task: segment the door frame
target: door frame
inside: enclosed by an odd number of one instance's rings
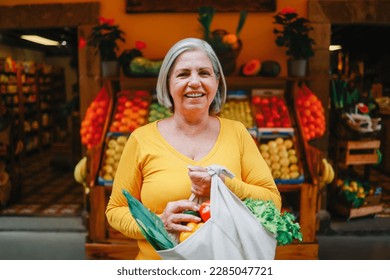
[[[78,31],[78,37],[82,36],[85,37],[90,28],[98,23],[98,18],[100,14],[100,2],[89,2],[85,3],[67,3],[45,4],[20,5],[8,6],[0,6],[0,30],[17,28],[19,29],[42,28],[77,27]],[[99,78],[100,72],[99,64],[91,48],[78,49],[78,70],[80,105],[80,119],[82,120],[85,114],[86,109],[100,89],[100,82]]]

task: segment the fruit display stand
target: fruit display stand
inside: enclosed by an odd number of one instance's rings
[[[135,240],[131,240],[111,228],[108,224],[105,215],[105,211],[112,188],[112,169],[109,173],[104,167],[107,162],[108,155],[118,159],[120,152],[116,153],[111,141],[115,139],[117,145],[122,142],[119,137],[126,137],[125,134],[121,135],[113,133],[109,133],[110,128],[115,120],[114,114],[118,112],[118,108],[115,107],[115,97],[117,86],[116,81],[105,80],[101,91],[98,96],[103,92],[107,94],[110,101],[108,104],[106,118],[102,124],[102,133],[99,141],[88,147],[87,154],[87,169],[85,189],[87,214],[86,221],[88,234],[85,249],[87,259],[133,259],[137,251],[137,246]],[[113,149],[114,153],[106,151]]]
[[[318,259],[318,243],[316,238],[317,224],[316,214],[318,210],[318,195],[321,187],[320,168],[323,155],[319,149],[311,145],[305,138],[299,113],[295,106],[289,106],[289,112],[291,119],[291,125],[294,131],[293,138],[294,147],[297,149],[299,157],[299,167],[304,176],[303,183],[301,177],[296,178],[298,181],[287,184],[278,183],[278,187],[282,195],[294,193],[298,197],[297,202],[299,211],[298,215],[303,237],[303,242],[284,246],[277,247],[276,255],[276,259],[300,259],[305,260],[314,259]],[[287,104],[294,104],[294,98],[297,94],[297,84],[302,81],[287,81],[289,90],[285,97]]]
[[[109,114],[105,123],[101,141],[87,152],[87,204],[88,214],[87,218],[88,236],[85,248],[87,259],[134,259],[138,251],[136,241],[128,238],[109,226],[105,216],[105,211],[112,188],[112,182],[109,177],[105,181],[103,172],[112,171],[110,167],[104,167],[108,149],[118,145],[111,140],[120,136],[123,131],[113,133],[110,129],[115,119],[118,103],[116,99],[110,102]],[[308,169],[308,165],[318,166],[319,162],[313,162],[313,158],[320,158],[313,156],[318,151],[314,148],[308,152],[304,151],[299,133],[294,135],[294,143],[302,152],[301,170],[305,177],[300,183],[284,181],[277,184],[282,195],[291,196],[298,215],[298,219],[303,237],[303,241],[277,247],[276,259],[318,259],[318,245],[316,239],[316,219],[318,186],[315,172],[308,171],[311,169],[318,170],[318,167]],[[244,90],[250,93],[252,89],[285,89],[288,82],[296,82],[283,78],[236,77],[227,77],[228,88],[232,90]],[[105,84],[111,98],[117,99],[116,93],[123,91],[145,90],[152,94],[156,84],[156,78],[122,78],[105,80]],[[165,116],[163,111],[150,97],[148,121]],[[296,131],[294,119],[291,119],[292,128]],[[114,151],[107,154],[115,157]]]

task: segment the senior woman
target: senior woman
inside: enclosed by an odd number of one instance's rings
[[[113,185],[112,193],[106,209],[106,216],[110,225],[128,237],[136,239],[140,250],[136,259],[161,259],[144,237],[129,210],[126,199],[122,193],[122,188],[126,190],[153,212],[160,216],[168,232],[173,233],[191,230],[185,226],[185,222],[199,222],[200,218],[193,215],[183,214],[184,210],[199,210],[199,206],[196,202],[187,200],[193,194],[204,197],[210,197],[211,178],[205,167],[215,164],[225,167],[235,175],[233,179],[220,175],[227,187],[241,199],[249,197],[273,201],[277,208],[281,208],[281,197],[270,172],[253,139],[241,122],[221,118],[217,116],[226,100],[226,83],[219,60],[210,45],[201,39],[186,38],[173,45],[166,55],[161,67],[156,87],[158,102],[173,112],[172,116],[146,125],[137,129],[131,134],[120,159]]]

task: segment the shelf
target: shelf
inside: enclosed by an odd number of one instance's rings
[[[6,102],[7,108],[14,108],[13,112],[15,131],[21,131],[18,137],[24,144],[27,148],[28,140],[32,134],[37,135],[38,139],[37,149],[41,150],[46,144],[50,145],[56,130],[54,126],[43,126],[42,116],[45,116],[45,123],[54,123],[58,114],[60,114],[60,108],[66,100],[65,85],[65,79],[62,67],[54,74],[38,71],[34,73],[26,73],[22,67],[16,73],[12,73],[12,82],[9,77],[7,82],[2,81],[2,90],[8,93],[11,85],[12,95],[7,94]],[[39,129],[28,132],[24,131],[23,126],[25,122],[30,122],[33,120],[37,121]],[[7,73],[1,72],[1,76],[3,80],[7,80]],[[47,143],[47,134],[50,133],[50,143]],[[64,86],[61,88],[57,87],[60,83]],[[26,156],[27,149],[22,153]],[[51,78],[55,75],[55,79]]]
[[[259,77],[261,76],[254,77],[232,76],[226,76],[225,78],[228,86],[228,90],[233,90],[242,89],[247,90],[255,88],[286,88],[286,82],[291,81],[291,82],[298,81],[308,80],[309,78],[305,77],[301,78],[289,77]],[[116,81],[120,83],[121,88],[134,89],[145,89],[154,90],[156,86],[157,82],[157,77],[147,77],[143,78],[131,77],[122,77],[118,78],[104,78],[104,80],[112,81]]]
[[[122,236],[119,232],[110,228],[106,220],[105,211],[112,189],[112,185],[107,185],[97,182],[97,178],[104,151],[104,139],[98,145],[87,152],[88,163],[87,184],[89,189],[88,202],[90,206],[88,240],[86,244],[86,254],[88,259],[93,259],[106,258],[108,255],[118,259],[127,258],[132,258],[134,254],[139,249],[134,245],[134,241]],[[304,242],[300,243],[278,248],[277,253],[279,259],[318,259],[318,245],[316,242],[316,216],[317,208],[318,186],[312,182],[311,173],[305,171],[305,179],[304,183],[296,184],[286,184],[278,183],[277,185],[279,192],[293,198],[299,213],[298,217]],[[276,78],[228,76],[226,79],[228,91],[237,89],[250,90],[254,88],[279,89],[284,89],[287,94],[290,93],[289,83],[304,80],[300,78],[274,77]],[[157,78],[138,78],[122,77],[120,78],[110,78],[104,79],[105,84],[108,84],[111,88],[110,92],[115,92],[114,90],[131,90],[140,89],[154,91],[157,83]],[[298,150],[302,150],[301,143],[298,143]],[[303,159],[302,164],[307,164],[307,160]],[[115,108],[111,108],[111,112],[115,112]],[[297,137],[297,141],[301,141],[301,137]],[[306,152],[302,154],[302,159]],[[106,125],[106,129],[110,126]]]
[[[311,186],[310,184],[278,184],[277,186],[279,191],[282,192],[295,192],[300,191],[304,188]]]

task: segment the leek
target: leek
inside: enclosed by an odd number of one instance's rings
[[[140,228],[141,232],[149,243],[153,246],[155,250],[163,250],[173,248],[176,244],[170,237],[167,232],[161,219],[155,214],[146,208],[144,206],[141,202],[136,199],[126,190],[122,190],[122,192],[126,198],[128,202],[129,208],[132,215]]]

